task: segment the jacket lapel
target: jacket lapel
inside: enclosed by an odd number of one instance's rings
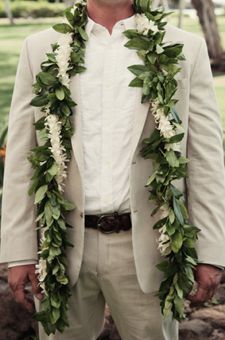
[[[138,93],[137,100],[135,105],[134,118],[132,135],[131,150],[131,155],[132,155],[131,159],[133,158],[135,151],[139,141],[146,121],[150,106],[148,102],[142,104],[141,102],[142,92],[142,88],[137,88]]]
[[[81,177],[83,176],[84,170],[84,159],[83,150],[82,129],[82,120],[80,107],[81,103],[80,82],[80,76],[78,73],[77,75],[71,78],[71,96],[77,105],[73,108],[73,112],[72,121],[74,128],[74,133],[71,140],[74,156],[76,160],[80,173]]]

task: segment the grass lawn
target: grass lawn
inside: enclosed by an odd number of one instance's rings
[[[24,23],[19,23],[15,26],[10,26],[6,24],[0,24],[0,96],[0,132],[7,122],[7,117],[9,110],[12,93],[19,53],[23,39],[30,34],[44,29],[49,27],[54,23],[51,21],[46,22],[46,20],[41,23],[39,19],[38,23],[34,22]],[[215,84],[218,102],[223,121],[224,130],[225,128],[225,74],[215,76]],[[184,17],[184,29],[201,35],[201,29],[198,23],[198,20],[192,19],[188,17]],[[222,39],[224,48],[225,48],[225,25],[223,25],[224,17],[218,17],[218,21]],[[177,21],[176,15],[172,15],[170,21],[170,22],[176,25]]]
[[[13,87],[18,59],[22,42],[25,37],[30,34],[49,27],[51,24],[19,24],[15,26],[0,25],[0,85],[0,131],[6,123],[10,105]]]

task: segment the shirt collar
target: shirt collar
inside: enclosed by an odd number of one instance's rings
[[[134,29],[136,28],[135,19],[135,14],[133,14],[133,15],[127,18],[117,21],[115,25],[119,25],[124,26],[124,30],[130,29]],[[89,37],[90,35],[90,34],[94,28],[94,27],[99,26],[103,26],[97,23],[88,16],[88,21],[86,25],[86,32]]]

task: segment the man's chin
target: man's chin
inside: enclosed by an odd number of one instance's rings
[[[128,2],[132,3],[134,1],[130,0],[94,0],[94,2],[95,2],[104,6],[104,5],[107,6],[112,6],[112,7],[124,5],[130,3]]]

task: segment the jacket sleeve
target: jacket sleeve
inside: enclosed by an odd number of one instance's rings
[[[30,163],[27,158],[29,152],[31,148],[35,147],[37,143],[34,125],[34,108],[29,104],[34,95],[32,91],[33,78],[29,62],[27,47],[27,38],[23,44],[18,65],[17,70],[8,123],[8,134],[6,148],[5,168],[4,172],[2,206],[1,233],[0,262],[8,262],[26,260],[37,260],[37,235],[35,218],[36,214],[36,208],[34,205],[34,196],[28,196],[28,190],[33,170]]]
[[[194,224],[202,230],[198,233],[197,250],[199,262],[225,266],[225,181],[224,160],[222,123],[217,103],[210,64],[205,40],[201,38],[201,43],[199,48],[199,52],[192,71],[190,95],[189,121],[187,151],[187,155],[190,160],[188,164],[187,193],[190,222]]]

